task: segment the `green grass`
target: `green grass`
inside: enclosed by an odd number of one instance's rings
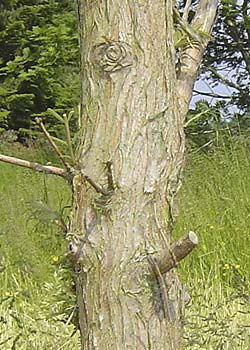
[[[71,280],[62,258],[65,252],[64,234],[59,225],[57,219],[61,213],[67,222],[68,209],[62,210],[70,204],[70,192],[66,182],[62,179],[35,173],[27,169],[0,163],[0,191],[1,195],[0,206],[0,320],[0,348],[4,350],[27,349],[45,350],[74,349],[79,349],[79,334],[74,333],[74,327],[70,320],[74,317],[73,308],[75,299],[71,289]],[[23,149],[19,144],[1,144],[0,152],[44,163],[48,160],[48,152],[41,152],[33,148]]]
[[[250,159],[248,139],[238,139],[231,142],[227,147],[223,146],[217,148],[214,153],[208,155],[199,153],[192,154],[188,157],[183,186],[179,197],[180,213],[175,230],[175,235],[179,236],[185,231],[190,229],[196,232],[199,238],[199,247],[179,265],[179,269],[182,280],[192,298],[190,305],[187,309],[184,339],[184,349],[200,350],[239,349],[245,350],[250,349],[250,255],[249,247],[250,239]]]
[[[185,231],[190,229],[196,232],[199,237],[199,245],[193,253],[181,262],[178,268],[181,279],[191,297],[191,303],[187,306],[183,340],[183,350],[250,350],[250,261],[249,257],[250,207],[250,157],[248,144],[245,139],[217,148],[212,154],[194,153],[188,156],[183,186],[179,196],[180,214],[175,227],[175,237],[180,237]],[[59,178],[35,173],[31,171],[6,164],[0,163],[0,249],[0,348],[4,350],[13,350],[17,349],[58,350],[62,349],[73,350],[79,349],[79,334],[74,332],[74,327],[70,322],[74,315],[72,309],[75,302],[71,287],[71,280],[63,261],[65,246],[63,232],[58,225],[57,215],[61,214],[66,222],[69,209],[62,210],[70,204],[70,192],[65,181]],[[25,150],[17,144],[13,145],[4,144],[0,146],[0,152],[26,158],[44,163],[50,159],[49,150],[43,147],[37,150],[35,146]]]

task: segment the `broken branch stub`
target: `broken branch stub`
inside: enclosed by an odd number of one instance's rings
[[[162,253],[155,257],[154,256],[154,260],[153,269],[157,272],[163,274],[167,272],[173,268],[177,266],[177,263],[188,255],[197,246],[198,242],[198,237],[193,231],[189,231],[187,234],[172,244],[169,249],[164,250]]]

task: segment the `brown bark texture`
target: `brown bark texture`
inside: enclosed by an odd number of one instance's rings
[[[81,156],[73,181],[74,192],[71,231],[69,235],[69,254],[74,265],[76,282],[82,343],[82,350],[143,350],[178,350],[185,299],[185,294],[174,269],[163,273],[154,266],[158,256],[170,251],[170,236],[175,215],[175,197],[180,185],[184,150],[183,116],[180,111],[177,90],[177,81],[175,71],[175,53],[173,39],[173,5],[171,1],[131,0],[78,0],[78,5],[81,37],[82,95],[81,99],[82,111],[83,137]]]

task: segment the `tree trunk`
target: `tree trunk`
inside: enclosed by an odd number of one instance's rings
[[[184,140],[183,125],[196,75],[216,14],[217,0],[198,0],[194,17],[190,24],[186,20],[192,1],[186,1],[182,18],[175,7],[176,23],[189,35],[185,45],[176,53],[173,38],[173,4],[171,0],[77,0],[79,13],[82,75],[82,93],[81,102],[83,133],[80,157],[75,167],[70,166],[41,121],[37,120],[45,135],[64,165],[65,169],[33,163],[16,158],[0,155],[0,160],[63,177],[73,184],[73,206],[68,248],[75,272],[82,346],[83,350],[178,350],[185,300],[185,294],[173,267],[198,244],[196,236],[192,231],[171,245],[171,233],[176,212],[175,198],[180,185],[184,150]],[[178,59],[178,74],[175,73],[175,60]]]
[[[78,0],[81,39],[83,141],[77,174],[74,178],[74,190],[72,219],[69,250],[75,268],[82,346],[84,350],[107,350],[136,349],[167,350],[179,348],[180,334],[185,299],[183,290],[174,269],[163,274],[155,261],[165,251],[170,252],[170,239],[175,212],[175,197],[180,185],[184,148],[183,118],[178,107],[176,84],[172,5],[172,1],[130,0],[116,0],[104,1]]]

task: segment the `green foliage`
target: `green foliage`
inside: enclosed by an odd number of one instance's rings
[[[57,136],[52,137],[56,144],[58,144],[60,151],[62,152],[65,159],[70,165],[74,166],[77,162],[80,155],[81,149],[80,145],[81,143],[81,135],[82,129],[81,122],[79,116],[79,110],[71,110],[68,114],[63,112],[62,116],[54,110],[49,108],[47,112],[53,119],[54,124],[51,123],[50,134],[56,134]],[[56,128],[55,127],[55,120],[57,121]]]
[[[80,345],[79,334],[72,323],[74,315],[75,297],[72,287],[72,276],[69,268],[65,264],[64,256],[66,251],[64,227],[60,224],[68,221],[69,208],[71,196],[69,188],[63,180],[50,176],[34,173],[27,169],[19,168],[8,164],[0,163],[0,170],[1,181],[0,186],[1,195],[0,208],[0,308],[0,346],[2,350],[55,349],[79,349]],[[46,145],[36,144],[29,148],[25,148],[18,143],[2,142],[0,144],[0,153],[4,152],[8,149],[9,154],[22,158],[26,155],[29,160],[45,163],[49,153]]]
[[[249,114],[250,110],[249,87],[250,61],[249,46],[250,48],[250,2],[246,0],[239,1],[235,0],[223,0],[219,2],[217,19],[212,32],[212,37],[206,50],[198,79],[206,82],[209,87],[209,91],[199,91],[200,96],[204,95],[211,99],[216,99],[222,101],[228,107],[235,107],[228,111],[228,117],[234,114],[235,109],[239,109],[240,115]],[[189,10],[185,9],[185,18],[186,24],[191,23],[195,13],[197,1],[190,1]],[[184,41],[183,34],[179,29],[175,34],[176,38],[177,52],[179,46],[183,45]],[[185,6],[189,2],[182,0],[177,0],[178,10],[183,16]],[[200,89],[198,83],[196,88]]]
[[[222,137],[224,143],[228,139],[230,143],[232,133],[232,129],[235,125],[235,118],[230,120],[226,118],[227,112],[227,108],[224,102],[217,101],[214,105],[210,104],[207,100],[199,100],[196,104],[194,109],[189,110],[186,122],[184,126],[187,137],[189,147],[191,146],[192,149],[200,150],[202,149],[207,152],[213,150],[215,146],[219,144]]]
[[[188,149],[195,150],[196,152],[202,150],[205,152],[213,152],[217,146],[221,145],[221,140],[223,140],[223,144],[230,146],[232,141],[232,137],[248,139],[250,135],[250,116],[248,112],[242,115],[239,111],[230,116],[230,112],[229,112],[225,101],[217,101],[214,105],[206,100],[199,100],[196,104],[194,109],[190,109],[188,113],[186,122],[184,126],[187,139],[187,143]]]
[[[0,127],[6,127],[17,130],[21,128],[30,129],[35,128],[34,117],[44,115],[48,107],[61,111],[67,111],[78,105],[79,98],[78,53],[79,55],[76,17],[73,2],[69,0],[61,1],[25,1],[17,0],[11,2],[1,3],[0,24],[0,82],[1,86],[0,93]]]
[[[7,268],[0,273],[0,309],[1,313],[0,324],[0,342],[2,350],[10,350],[17,349],[21,350],[36,349],[62,349],[75,350],[80,348],[80,339],[79,334],[72,323],[74,308],[70,307],[75,301],[69,291],[65,287],[65,272],[60,266],[55,266],[53,274],[49,281],[45,280],[43,284],[37,284],[29,273],[21,269],[14,272]]]
[[[249,86],[250,62],[250,56],[249,52],[250,42],[250,3],[246,0],[242,1],[232,0],[221,0],[219,8],[218,19],[213,31],[214,40],[211,41],[206,52],[204,61],[202,77],[208,77],[210,81],[210,85],[215,86],[221,83],[232,90],[232,96],[227,102],[228,105],[236,105],[242,114],[250,111]]]

